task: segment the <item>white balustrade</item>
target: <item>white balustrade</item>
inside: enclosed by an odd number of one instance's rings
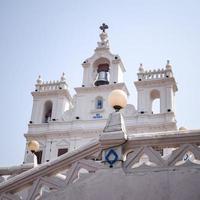
[[[173,74],[171,69],[160,69],[156,70],[153,70],[152,72],[152,70],[141,72],[138,73],[138,79],[139,81],[144,80],[160,79],[168,78],[173,77]]]
[[[67,87],[67,86],[66,82],[62,81],[49,81],[48,83],[48,81],[44,83],[39,83],[38,85],[38,83],[34,86],[36,86],[36,91],[46,91],[55,90],[66,89]]]

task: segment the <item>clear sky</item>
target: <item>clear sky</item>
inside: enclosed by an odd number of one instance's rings
[[[129,102],[136,106],[137,101],[136,91],[133,83],[136,79],[136,74],[141,61],[146,69],[160,68],[164,67],[168,58],[171,62],[179,90],[176,94],[176,118],[178,122],[178,127],[184,126],[190,129],[195,129],[200,128],[199,120],[200,106],[200,22],[200,0],[195,0],[110,0],[0,0],[0,67],[1,71],[0,84],[1,88],[0,109],[1,134],[0,141],[0,148],[1,152],[0,161],[0,166],[5,166],[15,164],[20,164],[23,160],[25,144],[25,139],[23,135],[27,130],[27,125],[30,119],[32,106],[32,97],[30,92],[34,90],[34,85],[39,74],[42,75],[43,80],[55,80],[60,79],[62,72],[66,73],[69,86],[72,94],[74,94],[73,87],[81,86],[82,78],[82,69],[81,64],[84,59],[91,56],[98,40],[100,32],[98,28],[102,22],[107,23],[110,27],[108,31],[111,49],[112,52],[120,55],[127,71],[125,75],[125,81],[131,94]]]

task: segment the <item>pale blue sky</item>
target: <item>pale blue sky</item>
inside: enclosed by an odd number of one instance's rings
[[[62,72],[66,73],[71,92],[74,93],[73,88],[81,85],[82,77],[82,69],[81,64],[84,59],[91,56],[99,38],[99,32],[98,27],[102,22],[106,22],[110,27],[108,31],[111,48],[112,52],[120,55],[126,68],[125,81],[131,94],[129,103],[137,104],[136,92],[133,82],[136,78],[136,74],[139,64],[141,61],[146,69],[164,67],[167,59],[170,59],[173,66],[174,74],[178,83],[179,92],[176,95],[176,117],[178,122],[178,126],[184,126],[191,129],[195,129],[200,128],[199,120],[200,104],[200,92],[199,88],[200,62],[199,54],[200,50],[200,1],[196,0],[169,0],[165,1],[157,0],[120,0],[102,0],[100,1],[92,0],[0,0],[0,63],[1,75],[0,82],[1,88],[0,109],[1,135],[0,145],[1,151],[0,162],[0,166],[19,164],[23,161],[25,143],[25,139],[23,135],[27,130],[27,124],[30,119],[32,104],[32,99],[30,92],[34,90],[34,86],[37,76],[41,73],[43,80],[50,80],[59,79]]]

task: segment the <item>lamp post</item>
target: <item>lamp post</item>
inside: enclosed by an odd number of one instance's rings
[[[123,150],[122,145],[126,142],[127,138],[125,125],[124,120],[122,115],[119,111],[127,105],[127,95],[124,91],[117,89],[118,90],[113,90],[110,94],[108,98],[108,102],[110,106],[112,106],[115,110],[114,112],[110,113],[110,114],[105,127],[102,134],[100,134],[100,138],[99,139],[104,150],[102,152],[102,159],[104,163],[109,165],[109,167],[118,167],[123,161]]]

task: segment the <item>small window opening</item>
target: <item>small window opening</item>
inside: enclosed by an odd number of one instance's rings
[[[152,106],[152,114],[156,114],[160,113],[160,99],[155,99],[154,101],[153,99]]]
[[[58,149],[58,153],[57,156],[60,156],[68,152],[68,148],[60,148],[62,149]]]
[[[47,122],[51,121],[52,113],[52,106],[53,106],[51,101],[47,101],[44,106],[44,110],[43,123],[49,123]]]
[[[103,101],[102,97],[98,97],[96,100],[96,109],[102,109],[103,107]]]
[[[158,90],[155,90],[151,91],[150,97],[151,99],[151,106],[152,114],[157,114],[161,112],[161,108],[160,104],[161,106],[160,101],[160,92]]]

